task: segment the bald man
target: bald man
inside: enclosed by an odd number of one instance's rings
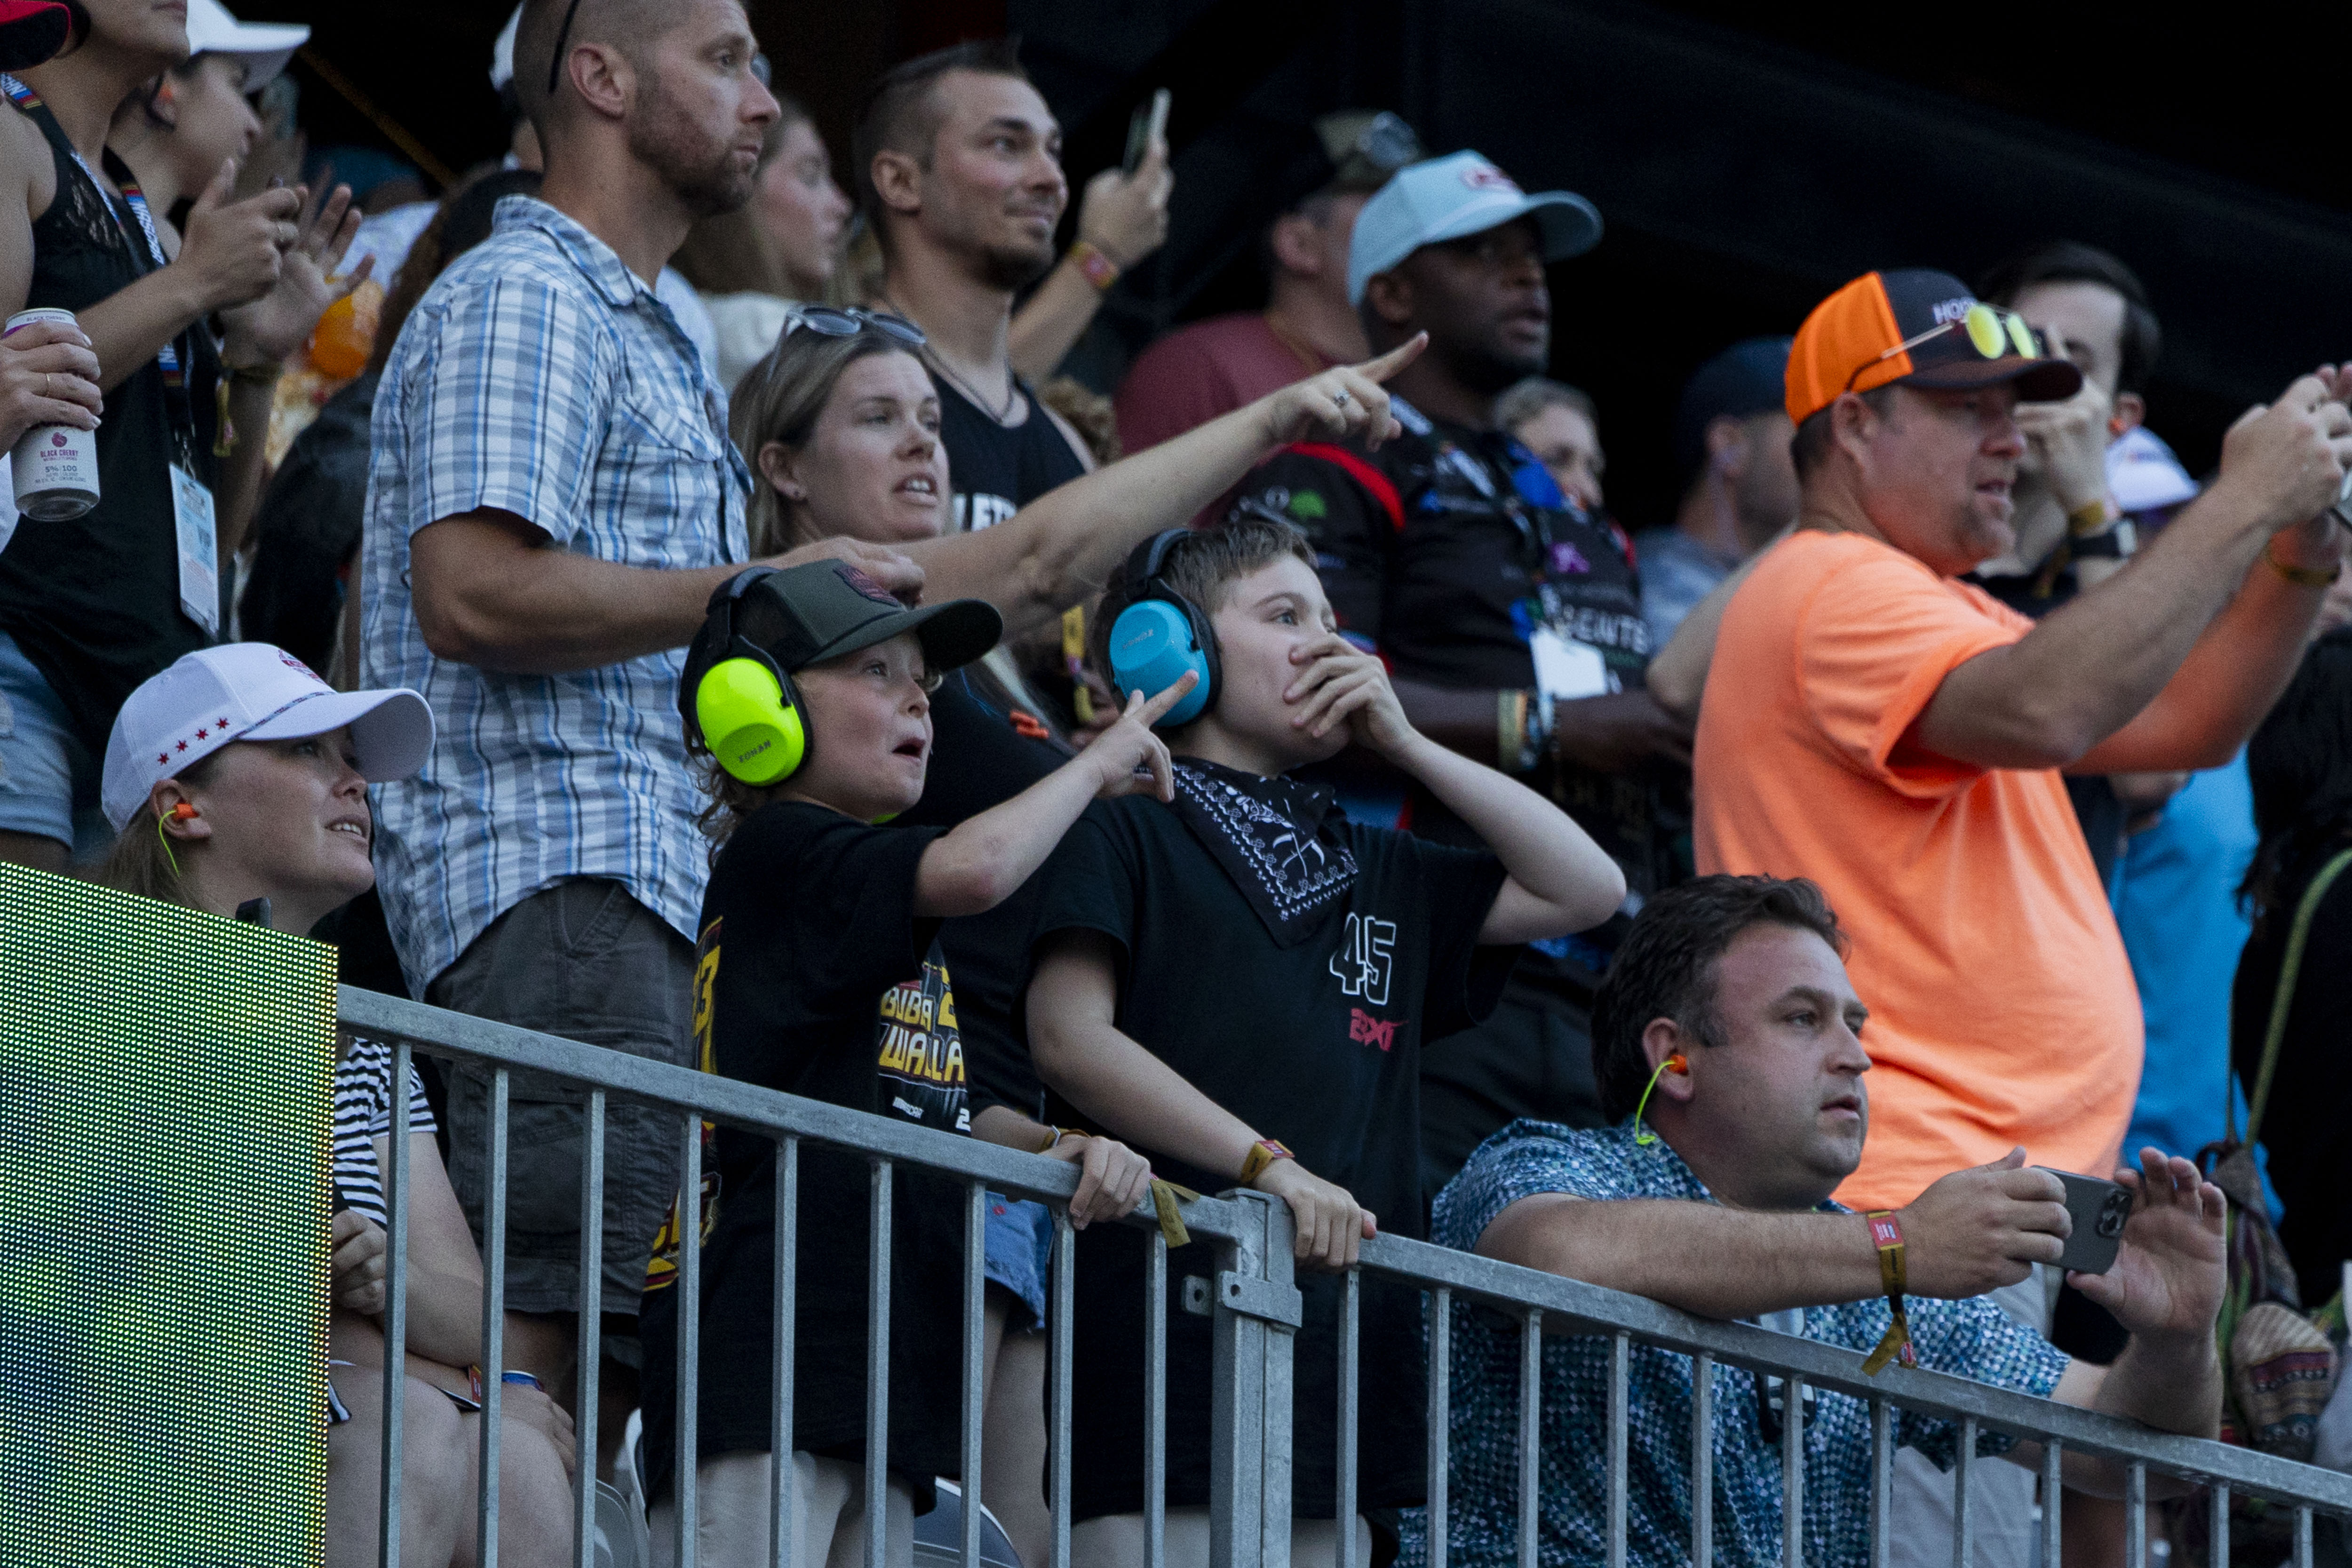
[[[364,565],[363,670],[425,693],[443,726],[427,766],[377,797],[379,888],[411,990],[434,1004],[671,1063],[692,1063],[693,936],[708,868],[676,699],[683,656],[714,587],[746,565],[749,472],[727,438],[724,395],[653,284],[695,220],[744,203],[776,104],[751,68],[757,46],[738,0],[528,0],[518,29],[515,86],[545,150],[541,195],[501,201],[490,238],[452,265],[416,305],[391,353],[375,405]],[[509,1118],[507,1360],[570,1404],[580,1291],[581,1110],[556,1088],[515,1077]],[[681,1174],[676,1117],[617,1102],[606,1111],[602,1310],[635,1318],[652,1247]],[[451,1179],[477,1237],[483,1233],[489,1076],[460,1066],[450,1082]],[[605,1472],[636,1390],[633,1357],[605,1363],[600,1468]],[[867,569],[896,588],[911,565],[867,556]]]

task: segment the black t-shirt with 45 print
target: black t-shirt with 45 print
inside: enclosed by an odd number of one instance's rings
[[[1116,1026],[1206,1096],[1372,1209],[1386,1234],[1423,1235],[1418,1086],[1424,1050],[1486,1016],[1518,949],[1477,946],[1477,934],[1505,878],[1496,858],[1345,820],[1325,792],[1180,758],[1176,804],[1132,795],[1096,805],[1069,832],[1044,870],[1037,930],[1041,950],[1059,933],[1097,932],[1117,951]],[[1078,1234],[1073,1326],[1076,1393],[1072,1447],[1075,1518],[1137,1511],[1143,1507],[1146,1237],[1131,1226],[1096,1225]],[[1360,1358],[1368,1381],[1360,1429],[1360,1504],[1369,1509],[1420,1502],[1425,1484],[1421,1309],[1417,1291],[1367,1279],[1360,1304]],[[1329,1518],[1335,1500],[1338,1290],[1334,1276],[1299,1276],[1306,1316],[1294,1349],[1293,1500],[1298,1516]],[[1206,1260],[1185,1252],[1169,1268],[1166,1501],[1191,1506],[1208,1501],[1211,1324],[1171,1299]],[[1235,1172],[1203,1170],[1129,1135],[1160,1176],[1211,1194],[1234,1185]],[[1084,1123],[1076,1109],[1055,1101],[1055,1121]]]
[[[764,807],[738,827],[715,864],[702,911],[695,1016],[704,1070],[841,1106],[961,1134],[970,1129],[964,1056],[936,921],[912,912],[918,861],[940,829],[869,826],[811,803],[782,802]],[[766,1450],[770,1443],[775,1143],[751,1132],[706,1128],[698,1455]],[[871,1167],[865,1156],[803,1146],[800,1157],[793,1433],[796,1448],[863,1461]],[[961,1197],[953,1181],[901,1167],[893,1170],[889,1463],[926,1495],[930,1477],[959,1474]],[[668,1488],[675,1457],[677,1279],[658,1244],[643,1310],[645,1409],[651,1490]]]
[[[1503,432],[1438,422],[1397,398],[1391,405],[1403,433],[1375,450],[1301,443],[1279,451],[1244,479],[1236,507],[1295,522],[1310,535],[1319,574],[1343,636],[1384,658],[1398,679],[1455,689],[1528,689],[1538,687],[1538,641],[1558,655],[1554,668],[1587,683],[1575,695],[1642,689],[1652,650],[1630,542],[1612,521],[1580,510],[1526,447]],[[1630,890],[1643,896],[1678,879],[1674,821],[1663,798],[1687,786],[1648,771],[1607,774],[1545,759],[1527,782],[1559,803],[1623,869]],[[1621,916],[1597,931],[1534,945],[1528,967],[1585,994],[1595,985],[1625,921]],[[1464,823],[1424,790],[1411,789],[1408,821],[1414,834],[1461,846],[1478,842]]]

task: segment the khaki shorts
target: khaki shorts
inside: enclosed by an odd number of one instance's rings
[[[434,1005],[644,1058],[690,1067],[695,1058],[691,1025],[692,944],[614,880],[571,880],[532,895],[500,915],[426,991]],[[519,1071],[509,1078],[506,1305],[528,1313],[575,1312],[580,1307],[580,1223],[585,1095]],[[668,1213],[681,1179],[685,1114],[607,1098],[605,1113],[602,1309],[606,1314],[635,1316],[654,1237]],[[485,1234],[490,1068],[446,1061],[449,1176],[479,1246]]]

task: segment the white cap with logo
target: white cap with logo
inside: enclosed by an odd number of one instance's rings
[[[309,39],[311,31],[306,25],[241,23],[217,0],[186,0],[186,26],[191,57],[213,52],[240,58],[245,72],[242,90],[248,93],[260,89],[283,70],[294,53]]]
[[[1395,266],[1422,247],[1485,232],[1524,216],[1532,216],[1539,228],[1544,261],[1555,261],[1590,250],[1600,239],[1603,225],[1597,210],[1586,198],[1565,190],[1528,195],[1482,154],[1465,151],[1407,166],[1391,178],[1364,205],[1355,226],[1350,245],[1348,282],[1349,303],[1360,305],[1369,279]]]
[[[174,776],[232,742],[302,739],[349,726],[362,776],[373,783],[403,778],[419,770],[430,753],[435,733],[433,715],[419,693],[404,689],[338,693],[295,658],[272,645],[249,642],[217,646],[186,655],[135,689],[117,716],[110,735],[102,778],[102,805],[110,825],[120,833],[148,799],[155,784]]]

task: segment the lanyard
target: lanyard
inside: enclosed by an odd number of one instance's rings
[[[108,159],[118,172],[117,183],[144,237],[146,252],[157,270],[169,264],[146,199],[135,183],[127,176],[130,171],[109,153]],[[78,150],[68,146],[74,162],[96,191],[130,249],[138,250],[107,195],[105,185]],[[175,341],[166,340],[157,356],[167,389],[184,393],[185,377]],[[0,89],[16,106],[28,113],[47,107],[39,96],[13,75],[0,71]],[[194,429],[192,416],[184,408],[180,409],[192,444]]]

